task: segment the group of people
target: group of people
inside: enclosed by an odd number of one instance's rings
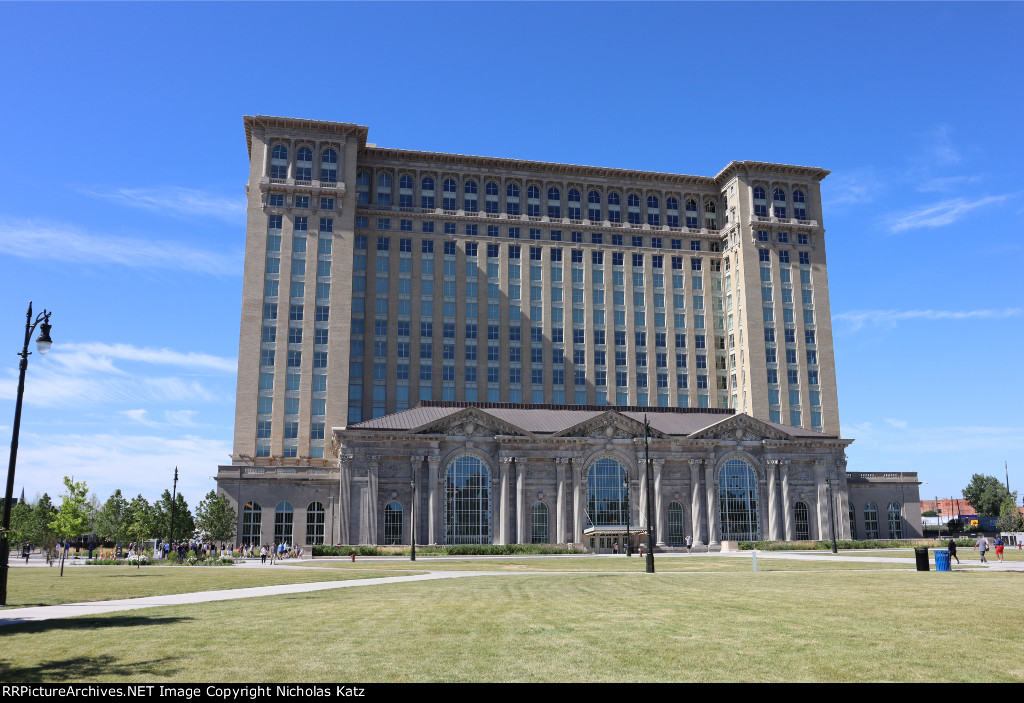
[[[981,535],[972,549],[979,551],[981,563],[987,563],[986,552],[990,550],[989,539]],[[999,562],[1004,562],[1004,549],[1005,545],[1001,535],[994,538],[994,548]],[[956,559],[957,564],[961,564],[957,554],[956,541],[951,538],[948,544],[951,559]]]
[[[214,542],[191,540],[186,542],[172,543],[166,542],[160,547],[163,557],[167,558],[171,552],[175,552],[181,560],[184,560],[190,551],[194,553],[196,557],[201,558],[218,555],[223,556],[231,556],[231,546],[222,544],[218,547]],[[129,547],[130,553],[134,546],[133,542]]]
[[[290,546],[286,543],[277,543],[269,545],[263,544],[259,550],[259,555],[261,559],[261,563],[267,563],[268,557],[271,565],[278,561],[288,558],[298,558],[302,556],[302,551],[300,545],[292,545]],[[255,545],[246,545],[241,548],[244,554],[251,557],[255,557]]]

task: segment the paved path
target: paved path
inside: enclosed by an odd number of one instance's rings
[[[93,615],[173,605],[188,604],[386,584],[483,576],[550,575],[582,572],[574,571],[430,571],[426,574],[241,588],[124,599],[0,610],[0,626],[62,618]],[[757,553],[758,559],[787,559],[803,561],[829,561],[906,564],[910,569],[915,563],[915,558],[841,555],[776,551]],[[427,570],[431,561],[473,560],[572,559],[577,557],[554,555],[524,557],[520,555],[487,557],[418,557]],[[226,568],[261,569],[309,569],[299,565],[311,561],[303,559],[280,562],[272,567],[254,558]],[[1024,571],[1024,562],[1000,562],[992,560],[986,565],[965,558],[962,565],[980,566],[992,571]],[[707,559],[707,554],[682,554],[657,554],[656,559]],[[408,562],[408,557],[360,557],[359,562],[385,563],[398,561]],[[752,561],[751,551],[712,553],[711,557],[728,557]],[[102,566],[87,566],[80,562],[68,561],[65,566],[76,568],[106,568]],[[30,560],[29,566],[44,566],[46,561],[40,557]],[[25,567],[25,561],[11,559],[11,567]],[[596,555],[601,558],[622,559],[623,555]],[[624,573],[616,571],[591,573]]]

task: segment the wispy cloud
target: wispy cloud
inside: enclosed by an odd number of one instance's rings
[[[241,252],[231,255],[192,248],[175,242],[161,241],[139,238],[91,235],[69,226],[46,224],[29,221],[0,224],[0,253],[30,259],[43,259],[79,263],[85,262],[125,266],[142,269],[153,268],[219,275],[238,275],[241,271]]]
[[[862,168],[833,174],[822,182],[822,197],[827,208],[843,208],[850,205],[861,204],[873,201],[878,192],[882,189],[883,183],[872,168]]]
[[[213,217],[233,223],[244,221],[246,204],[243,196],[229,197],[210,194],[201,190],[179,187],[164,187],[162,188],[123,188],[106,191],[83,189],[80,192],[91,197],[112,201],[122,205],[163,213],[178,217]]]
[[[165,429],[175,427],[192,427],[196,425],[194,418],[198,413],[194,410],[166,410],[162,413],[164,420],[160,421],[151,418],[147,409],[130,409],[118,412],[123,416],[134,422],[153,428]]]
[[[920,192],[947,192],[983,181],[985,176],[981,174],[966,175],[942,177],[926,178],[917,181],[915,188]]]
[[[887,219],[890,232],[896,233],[912,229],[941,227],[954,223],[972,211],[989,205],[1001,203],[1017,193],[1007,194],[974,199],[960,197],[949,199],[930,205],[910,211],[894,215]]]
[[[178,366],[196,369],[206,369],[233,373],[237,367],[236,358],[222,357],[194,352],[181,352],[169,349],[159,349],[139,347],[128,344],[84,343],[70,343],[62,346],[60,359],[65,363],[64,359],[73,357],[78,362],[88,363],[92,361],[108,362],[112,359],[126,360],[150,364]]]
[[[947,165],[960,163],[962,159],[960,152],[954,144],[952,138],[952,127],[943,124],[935,127],[926,134],[927,141],[926,150],[929,158],[935,165]]]
[[[852,323],[853,329],[858,330],[869,324],[880,326],[894,326],[898,323],[909,320],[957,320],[980,319],[998,319],[1018,316],[1024,313],[1024,308],[1005,308],[1003,309],[987,309],[958,311],[925,309],[926,310],[868,310],[844,312],[833,316],[833,320],[840,320]]]

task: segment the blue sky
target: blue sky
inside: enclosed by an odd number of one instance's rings
[[[824,167],[833,171],[822,186],[843,435],[857,440],[848,451],[850,471],[919,471],[923,497],[957,495],[975,471],[1001,476],[1008,460],[1012,489],[1024,482],[1024,412],[1021,408],[1024,270],[1024,141],[1021,136],[1024,3],[798,3],[178,4],[0,3],[5,39],[0,45],[0,122],[9,166],[0,172],[0,347],[9,353],[0,369],[0,435],[4,460],[14,412],[17,357],[28,299],[53,311],[53,351],[30,361],[15,490],[58,493],[61,476],[71,473],[105,499],[115,488],[154,499],[180,467],[181,489],[192,506],[215,484],[210,478],[231,452],[247,168],[242,115],[268,114],[368,124],[371,141],[383,146],[709,175],[733,160],[762,160]]]

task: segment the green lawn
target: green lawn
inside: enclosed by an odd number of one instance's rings
[[[59,569],[55,567],[19,567],[9,569],[8,606],[15,607],[49,605],[248,587],[335,580],[371,578],[395,574],[384,571],[323,572],[312,569],[281,569],[274,567],[251,569],[236,567],[158,567],[99,566],[65,568],[63,577],[59,577]]]
[[[870,572],[587,574],[512,574],[374,586],[155,609],[0,628],[0,681],[161,682],[378,681],[1024,681],[1024,640],[1018,634],[1024,611],[1021,573],[946,573],[882,570]],[[999,667],[950,666],[950,653],[962,648],[962,629],[950,626],[950,613],[971,612],[972,650],[998,653]],[[975,607],[979,592],[991,607]],[[340,576],[336,568],[320,572]]]

